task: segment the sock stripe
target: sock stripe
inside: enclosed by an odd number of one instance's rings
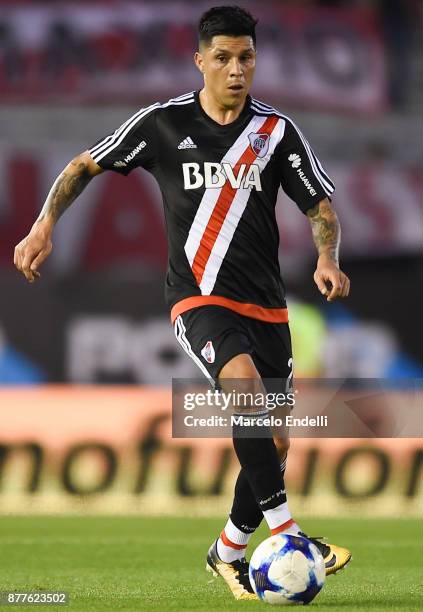
[[[284,531],[290,527],[294,524],[294,521],[291,517],[291,519],[273,529],[271,529],[271,535],[275,535],[283,531]]]
[[[224,530],[220,533],[220,538],[225,545],[230,547],[236,550],[242,550],[246,548],[246,545],[242,544],[244,545],[237,544],[231,541],[226,535]]]

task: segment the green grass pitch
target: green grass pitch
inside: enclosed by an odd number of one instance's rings
[[[1,590],[64,590],[70,593],[70,604],[66,606],[50,606],[42,609],[92,611],[115,610],[194,610],[215,611],[264,609],[265,604],[258,602],[236,602],[221,579],[213,579],[205,570],[205,554],[212,540],[221,529],[224,519],[120,517],[10,517],[0,517]],[[316,520],[301,520],[302,527],[312,535],[325,535],[332,541],[351,548],[354,559],[346,570],[328,578],[324,589],[311,605],[320,611],[391,610],[423,610],[423,520],[332,519]],[[263,526],[254,537],[253,546],[268,535]]]

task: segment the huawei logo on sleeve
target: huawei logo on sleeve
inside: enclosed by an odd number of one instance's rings
[[[130,154],[127,155],[124,159],[125,160],[119,160],[114,162],[113,166],[117,168],[122,168],[127,166],[147,145],[146,141],[143,140],[132,150]]]
[[[293,153],[288,156],[288,159],[291,163],[292,168],[296,169],[296,172],[310,195],[314,197],[317,193],[313,186],[310,182],[308,178],[303,171],[301,167],[301,158],[297,153]]]
[[[289,155],[288,160],[290,161],[293,168],[299,168],[301,164],[301,158],[298,154],[294,153],[293,153]]]

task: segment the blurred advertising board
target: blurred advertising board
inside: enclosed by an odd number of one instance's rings
[[[196,24],[202,11],[211,7],[207,2],[138,2],[125,1],[99,5],[94,2],[80,3],[57,3],[41,2],[4,7],[2,19],[3,44],[0,68],[0,102],[24,101],[80,103],[84,102],[103,103],[130,101],[151,96],[174,97],[176,82],[181,93],[198,87],[200,81],[191,57],[197,45]],[[385,56],[378,25],[372,12],[367,10],[284,6],[278,2],[249,2],[248,7],[258,18],[259,67],[256,82],[256,95],[300,105],[371,113],[385,106]]]
[[[0,299],[0,382],[14,384],[47,381],[65,381],[85,383],[112,383],[167,384],[173,376],[189,377],[197,374],[196,367],[177,343],[164,302],[162,283],[149,280],[137,282],[126,280],[122,272],[118,278],[103,278],[99,275],[69,278],[58,282],[45,280],[32,286],[20,279],[12,277],[2,279],[2,294],[6,299]],[[26,304],[30,304],[31,312],[29,317],[21,317]]]
[[[229,439],[171,438],[171,390],[166,388],[150,387],[41,386],[24,389],[0,389],[0,513],[68,512],[213,515],[227,512],[238,467]],[[287,486],[290,492],[290,505],[295,514],[324,515],[423,516],[423,438],[381,439],[345,438],[294,438],[291,443],[287,473]]]

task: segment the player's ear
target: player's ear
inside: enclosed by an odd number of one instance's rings
[[[194,56],[194,60],[197,67],[202,74],[204,74],[204,63],[202,54],[198,51],[196,51]]]

